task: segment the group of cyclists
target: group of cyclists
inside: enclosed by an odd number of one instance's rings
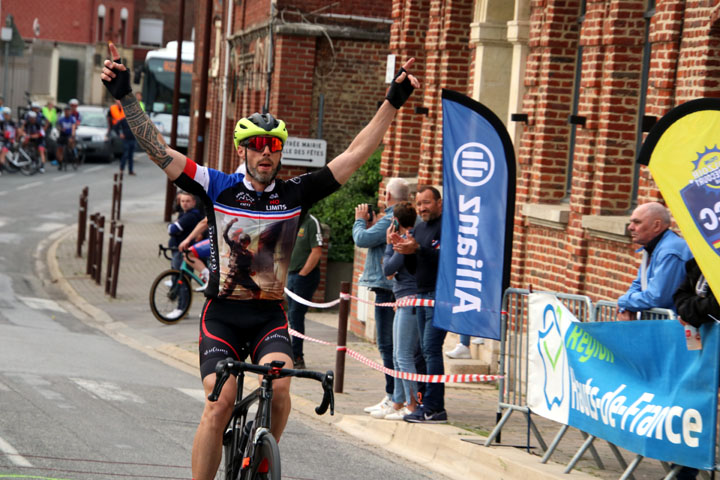
[[[15,148],[17,144],[32,144],[37,151],[41,162],[39,172],[44,173],[47,159],[47,146],[46,139],[54,127],[58,130],[56,157],[59,169],[63,168],[63,161],[65,146],[75,150],[76,140],[75,142],[76,127],[80,122],[79,101],[72,98],[63,109],[62,115],[58,117],[57,112],[51,101],[43,109],[38,102],[32,102],[29,109],[17,123],[12,118],[12,110],[8,107],[0,107],[0,112],[3,116],[0,120],[0,176],[5,168],[7,154]]]

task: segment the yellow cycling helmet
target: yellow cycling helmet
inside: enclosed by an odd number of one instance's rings
[[[247,117],[240,119],[237,123],[234,130],[234,143],[236,151],[243,140],[255,136],[273,136],[278,138],[284,143],[288,137],[288,133],[285,124],[282,120],[275,119],[272,115],[268,113],[263,114],[255,113]]]

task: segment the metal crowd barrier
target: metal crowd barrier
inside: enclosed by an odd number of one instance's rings
[[[562,425],[549,448],[531,417],[531,412],[527,404],[528,372],[529,366],[528,351],[529,347],[528,326],[528,295],[530,291],[526,289],[509,288],[504,292],[502,304],[500,356],[498,373],[505,376],[499,380],[499,396],[496,426],[486,440],[485,447],[491,446],[494,441],[500,442],[501,431],[513,412],[518,411],[526,416],[528,427],[528,435],[526,449],[530,448],[530,432],[531,430],[544,453],[541,463],[547,463],[570,426]],[[537,292],[555,295],[581,322],[596,321],[604,322],[617,320],[617,302],[601,300],[593,304],[588,296],[551,292]],[[603,463],[593,444],[596,437],[580,431],[585,440],[565,469],[564,473],[570,473],[582,456],[589,450],[599,468],[604,469]],[[645,457],[638,455],[628,464],[615,444],[607,442],[613,454],[624,471],[619,480],[634,479],[633,472]],[[669,309],[654,308],[641,313],[639,320],[676,319],[675,313]],[[665,480],[674,479],[681,466],[672,467],[665,462],[661,462],[667,474]]]
[[[531,417],[526,398],[528,381],[528,304],[527,295],[531,292],[526,289],[507,288],[503,295],[502,305],[499,373],[505,377],[499,381],[499,396],[496,426],[485,442],[485,446],[490,446],[494,440],[500,441],[501,430],[514,411],[522,412],[526,417],[529,431],[533,433],[543,451],[547,451],[547,445]],[[580,321],[588,321],[593,311],[590,298],[583,295],[565,294],[554,292],[537,292],[555,295]],[[530,439],[527,438],[527,448],[530,449]]]

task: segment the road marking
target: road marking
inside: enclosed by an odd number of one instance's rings
[[[97,165],[99,166],[92,167],[85,170],[83,170],[87,173],[88,173],[103,169],[104,167],[101,165]]]
[[[9,192],[7,191],[0,191],[0,196],[3,196],[7,194]]]
[[[37,182],[33,182],[17,187],[16,190],[18,191],[27,189],[35,187],[43,184],[43,182],[41,181],[35,181]]]
[[[57,230],[66,226],[66,224],[53,222],[45,222],[33,228],[32,230],[38,232],[48,232]]]
[[[68,173],[70,174],[65,174],[55,178],[51,181],[55,182],[71,178],[77,174],[74,173]]]
[[[204,403],[205,401],[205,397],[204,390],[202,389],[195,389],[177,388],[177,390],[199,401]]]
[[[67,311],[60,306],[56,302],[52,300],[32,297],[26,297],[18,296],[18,300],[19,299],[29,307],[33,309],[40,310],[49,310],[58,312],[67,313]]]
[[[76,378],[71,378],[79,387],[94,396],[107,401],[116,401],[120,402],[129,401],[137,403],[145,403],[144,399],[129,391],[124,390],[118,385],[108,382],[98,382],[91,380]]]
[[[12,463],[18,466],[23,467],[31,467],[33,466],[29,461],[19,454],[15,448],[7,442],[0,436],[0,452],[4,453]]]

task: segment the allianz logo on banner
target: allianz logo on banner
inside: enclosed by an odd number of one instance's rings
[[[701,468],[713,465],[717,396],[717,389],[707,388],[717,384],[718,363],[717,356],[707,342],[717,342],[717,329],[707,331],[703,341],[707,355],[687,350],[681,326],[677,321],[598,322],[580,323],[554,295],[531,294],[529,317],[529,378],[527,403],[533,412],[560,423],[569,425],[645,456]]]
[[[495,161],[490,149],[481,143],[473,142],[469,142],[461,146],[455,153],[453,160],[453,170],[456,178],[465,185],[472,187],[480,186],[486,183],[492,178],[495,168]]]

